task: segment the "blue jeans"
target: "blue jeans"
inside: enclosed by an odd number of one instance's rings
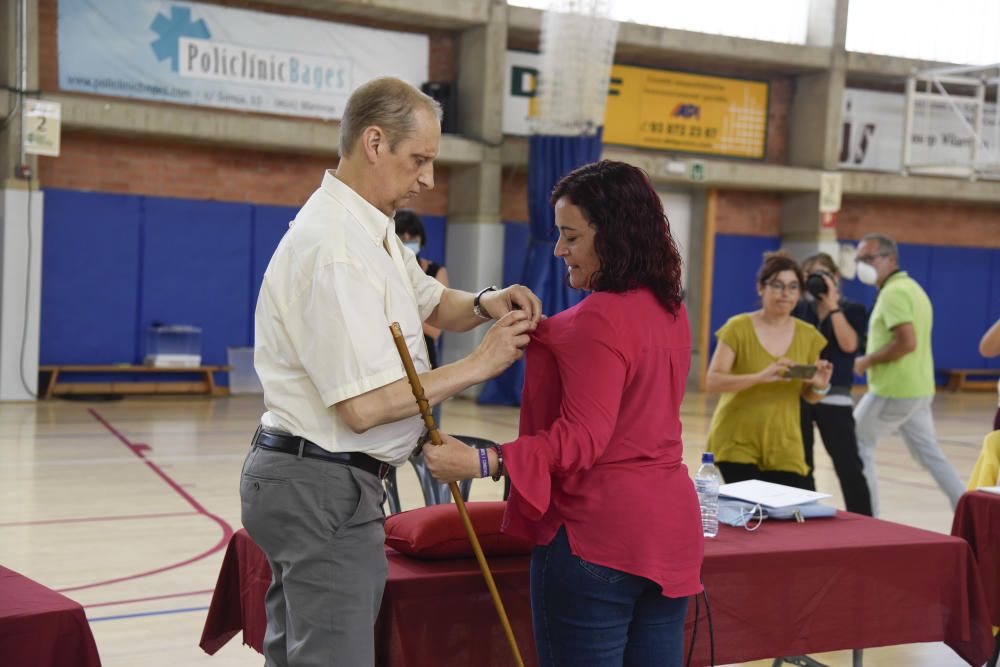
[[[535,546],[531,564],[531,597],[534,634],[540,667],[680,667],[683,662],[683,632],[688,599],[664,597],[659,585],[647,579],[583,560],[571,552],[565,528],[561,528],[549,546]]]

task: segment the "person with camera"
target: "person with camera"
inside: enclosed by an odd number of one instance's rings
[[[806,291],[792,315],[818,328],[828,343],[819,356],[832,364],[831,390],[816,404],[801,399],[801,425],[805,459],[809,469],[808,479],[815,489],[813,448],[815,428],[819,430],[824,445],[834,465],[848,511],[872,516],[870,495],[858,450],[851,394],[854,358],[862,347],[869,317],[864,305],[843,297],[839,291],[840,274],[832,257],[826,253],[817,253],[803,260],[803,267],[806,278]]]

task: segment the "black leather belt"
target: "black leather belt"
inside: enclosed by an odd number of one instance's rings
[[[276,434],[259,429],[254,438],[253,445],[263,449],[352,466],[375,475],[380,479],[384,479],[391,468],[390,464],[378,460],[367,454],[359,452],[331,452],[303,438],[287,435]]]

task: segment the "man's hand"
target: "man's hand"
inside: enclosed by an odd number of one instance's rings
[[[502,290],[484,293],[480,300],[480,306],[492,317],[499,320],[508,313],[514,310],[519,310],[527,314],[530,320],[536,324],[542,317],[542,304],[538,297],[528,288],[517,284],[513,284]]]
[[[853,370],[856,375],[860,376],[864,376],[866,372],[873,364],[867,355],[862,355],[855,358],[853,365]]]
[[[428,442],[423,446],[422,451],[426,463],[433,476],[442,483],[447,483],[480,477],[481,472],[478,453],[476,449],[468,446],[455,438],[441,432],[442,445],[438,446]]]
[[[530,341],[529,333],[537,327],[536,322],[530,319],[528,313],[522,310],[513,310],[502,316],[489,330],[481,343],[468,357],[479,371],[479,381],[484,381],[500,374],[516,361],[523,357],[523,350]]]

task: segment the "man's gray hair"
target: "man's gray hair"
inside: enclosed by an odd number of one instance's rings
[[[879,252],[894,257],[898,263],[899,255],[897,243],[891,238],[883,234],[877,233],[870,233],[861,238],[860,243],[871,241],[877,242],[879,248]]]
[[[367,82],[354,91],[347,102],[340,125],[339,152],[342,158],[349,156],[365,128],[376,125],[386,133],[390,150],[394,150],[396,145],[413,134],[415,126],[415,113],[418,107],[422,107],[433,113],[440,123],[442,115],[441,105],[435,100],[404,81],[391,77],[380,77]]]

